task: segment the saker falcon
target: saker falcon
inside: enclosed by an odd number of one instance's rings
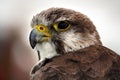
[[[62,8],[52,8],[45,10],[33,17],[31,24],[33,30],[31,31],[29,39],[30,39],[30,43],[33,49],[35,48],[38,52],[40,60],[38,62],[33,68],[31,72],[31,76],[32,76],[31,80],[120,80],[120,56],[111,50],[103,46],[98,33],[95,26],[89,18],[85,15],[79,12],[73,10]]]

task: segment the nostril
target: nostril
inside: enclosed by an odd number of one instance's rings
[[[40,30],[43,30],[43,27],[40,27]]]

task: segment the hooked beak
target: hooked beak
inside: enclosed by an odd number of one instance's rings
[[[36,40],[37,34],[36,35],[35,30],[33,29],[30,34],[29,39],[31,47],[34,49],[34,47],[35,47],[37,43],[37,38]]]
[[[49,40],[51,36],[51,34],[47,32],[40,32],[35,29],[33,29],[30,34],[29,39],[31,47],[34,49],[37,43],[41,43],[46,41],[50,41]]]

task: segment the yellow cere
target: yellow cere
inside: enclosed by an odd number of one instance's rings
[[[52,36],[51,35],[49,32],[48,28],[45,26],[41,24],[38,25],[37,26],[36,24],[35,29],[42,33],[48,37]]]
[[[44,28],[47,26],[41,25],[36,25],[35,28],[36,29],[41,32],[43,32],[47,29]]]

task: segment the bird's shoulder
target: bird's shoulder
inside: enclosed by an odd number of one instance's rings
[[[35,73],[35,74],[32,78],[32,80],[36,80],[35,78],[39,76],[39,79],[37,79],[38,80],[40,79],[41,80],[84,80],[82,79],[89,80],[119,80],[120,78],[118,79],[114,79],[114,77],[119,75],[120,77],[120,56],[116,54],[116,53],[109,49],[103,46],[99,45],[100,46],[91,46],[87,48],[82,49],[82,50],[71,52],[67,54],[66,54],[53,58],[51,62],[48,63]],[[112,75],[114,76],[109,76]]]
[[[105,80],[108,78],[111,80],[113,77],[113,79],[119,77],[118,79],[114,79],[116,80],[120,80],[120,56],[116,53],[110,49],[101,45],[94,45],[96,46],[91,46],[87,48],[85,48],[81,50],[74,52],[72,52],[72,55],[75,57],[71,58],[73,57],[69,58],[72,60],[70,61],[75,61],[77,62],[78,60],[80,72],[84,74],[84,76],[88,76],[90,79],[90,77],[95,79],[95,80],[99,78],[101,78],[102,80],[106,79]],[[102,79],[103,77],[104,79]],[[115,75],[112,75],[113,74]]]

